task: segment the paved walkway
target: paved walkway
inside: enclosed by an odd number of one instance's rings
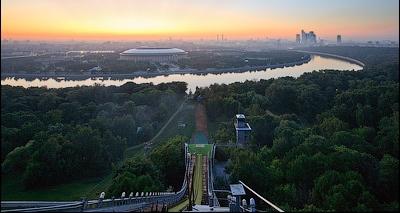
[[[168,120],[159,131],[152,139],[144,143],[145,145],[153,143],[153,141],[159,137],[170,123],[183,108],[185,103],[186,103],[186,101],[185,99],[176,111]],[[143,144],[140,144],[133,146],[126,149],[125,152],[129,151],[133,149],[139,148],[144,145]]]
[[[145,143],[152,143],[156,138],[160,136],[169,124],[182,109],[186,101],[187,100],[184,100],[177,110],[168,120],[155,136],[150,140],[147,142]]]
[[[161,135],[166,128],[176,116],[183,108],[186,102],[186,99],[185,99],[175,112],[168,120],[159,131],[152,139],[148,141],[143,144],[139,144],[128,148],[124,151],[124,157],[126,152],[136,149],[139,149],[144,146],[144,144],[152,143],[155,139]],[[109,182],[107,183],[111,185],[112,175],[110,174],[97,184],[90,189],[85,193],[86,196],[90,196],[90,195],[93,191],[97,189],[97,187],[105,183],[105,182]],[[122,164],[123,160],[122,160],[118,163],[121,164]]]

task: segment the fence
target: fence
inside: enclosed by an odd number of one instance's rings
[[[186,174],[184,180],[181,189],[177,192],[151,192],[141,193],[137,192],[135,196],[131,196],[127,198],[108,199],[88,200],[73,202],[59,202],[37,201],[2,201],[1,204],[2,212],[46,212],[48,211],[53,212],[57,211],[68,212],[85,212],[108,211],[135,211],[142,210],[149,207],[154,204],[162,204],[166,206],[170,206],[179,202],[185,195],[187,188]],[[191,162],[187,155],[188,151],[188,147],[185,143],[185,157],[186,173],[188,172],[188,166]]]

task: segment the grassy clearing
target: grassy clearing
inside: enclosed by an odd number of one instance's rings
[[[193,132],[195,127],[194,112],[194,106],[191,102],[186,102],[183,107],[181,111],[176,115],[166,127],[164,131],[155,139],[154,138],[153,143],[152,150],[158,145],[168,140],[168,139],[177,135],[182,135],[186,136],[190,138]],[[124,154],[125,158],[130,158],[135,156],[138,154],[144,153],[144,144],[140,144],[135,146],[130,147],[126,150]],[[183,128],[179,128],[177,123],[183,123],[187,125]]]
[[[212,144],[189,144],[188,147],[189,152],[195,154],[200,154],[204,156],[210,156],[210,153],[212,148]]]
[[[1,188],[1,194],[2,200],[47,200],[62,201],[79,200],[83,197],[87,197],[89,199],[96,199],[102,191],[106,191],[112,182],[112,175],[110,172],[108,175],[97,178],[91,178],[58,185],[35,190],[24,190],[22,182],[22,177],[10,177],[2,175]],[[160,134],[154,142],[153,148],[169,138],[178,134],[185,135],[190,137],[194,129],[194,106],[190,103],[185,103],[182,110],[177,115],[167,126],[164,131]],[[124,154],[125,159],[144,153],[144,144],[138,144],[140,145],[133,146],[127,149]],[[177,124],[179,120],[187,124],[185,128],[179,129]],[[122,163],[124,161],[120,161],[118,164]]]
[[[94,186],[90,188],[86,191],[85,196],[86,197],[89,199],[96,199],[99,197],[100,193],[104,191],[105,192],[112,183],[113,173],[110,173],[110,174],[106,176],[99,182]]]
[[[56,186],[33,190],[24,190],[21,176],[18,177],[14,176],[6,176],[2,175],[2,181],[1,194],[2,200],[43,200],[64,201],[79,200],[86,195],[91,195],[90,198],[97,198],[98,194],[88,193],[93,188],[98,185],[100,181],[104,179],[104,177],[87,179],[73,182],[65,184],[61,184]]]
[[[177,115],[169,124],[166,128],[166,131],[163,131],[153,142],[153,144],[158,144],[164,142],[170,138],[175,136],[176,135],[182,135],[186,136],[190,138],[195,128],[194,108],[194,104],[189,102],[186,102],[182,109]],[[178,127],[178,123],[182,123],[187,125],[186,126],[182,128]]]
[[[143,153],[144,151],[144,144],[140,144],[138,145],[132,146],[125,150],[124,155],[124,159],[131,158],[135,156],[140,153]]]
[[[182,108],[166,127],[164,131],[163,131],[153,140],[153,144],[152,149],[153,149],[163,142],[167,141],[170,138],[176,135],[182,135],[190,137],[195,128],[194,113],[194,105],[189,102],[185,102]],[[103,190],[107,189],[112,183],[112,176],[111,174],[105,178],[96,188],[92,189],[88,195],[92,196],[97,195]],[[130,147],[125,151],[124,155],[124,159],[131,158],[144,153],[144,144],[140,144],[135,146]],[[178,128],[178,121],[186,124],[185,128]],[[123,161],[119,162],[122,163]]]

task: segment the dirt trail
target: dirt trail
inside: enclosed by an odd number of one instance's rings
[[[208,138],[207,120],[207,118],[206,111],[204,105],[200,104],[198,104],[197,103],[195,112],[196,126],[196,132],[201,132],[205,134]]]

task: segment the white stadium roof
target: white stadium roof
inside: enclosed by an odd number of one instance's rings
[[[133,49],[129,49],[119,54],[124,55],[156,55],[173,54],[182,54],[186,53],[184,50],[176,48],[137,48]]]

